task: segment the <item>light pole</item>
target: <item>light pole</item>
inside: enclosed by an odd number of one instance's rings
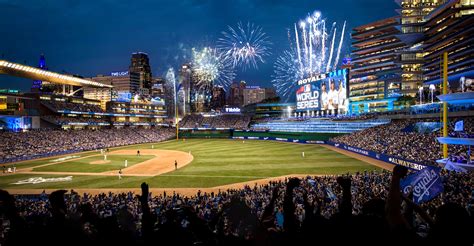
[[[434,93],[435,89],[436,89],[434,84],[430,84],[429,88],[431,95],[431,103],[435,102],[434,101]]]
[[[179,133],[178,116],[178,108],[177,101],[176,80],[174,78],[174,73],[173,75],[173,81],[174,99],[175,114],[175,118],[176,136],[176,140],[180,139],[179,138]]]

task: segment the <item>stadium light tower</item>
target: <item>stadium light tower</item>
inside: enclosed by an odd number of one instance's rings
[[[431,103],[435,102],[434,101],[434,92],[436,88],[434,84],[430,84],[429,88],[431,96]]]

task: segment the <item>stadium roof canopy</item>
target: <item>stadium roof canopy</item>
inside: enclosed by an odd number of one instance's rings
[[[53,83],[70,85],[77,86],[84,86],[102,88],[113,88],[113,86],[104,84],[94,81],[71,76],[45,70],[34,67],[24,65],[3,60],[0,60],[0,74],[7,74],[13,76],[21,77],[30,79],[35,80],[47,81]]]

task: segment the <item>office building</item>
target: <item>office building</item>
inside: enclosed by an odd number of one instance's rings
[[[190,114],[191,110],[191,92],[193,85],[193,83],[192,68],[190,64],[183,64],[180,69],[179,72],[179,76],[178,80],[180,85],[181,85],[180,90],[180,95],[179,93],[180,99],[179,103],[180,105],[180,111],[182,115]]]
[[[448,51],[448,79],[452,89],[460,87],[459,82],[463,77],[473,79],[474,77],[474,1],[464,0],[456,0],[454,1],[448,1],[434,10],[428,17],[430,17],[425,24],[424,56],[423,73],[426,84],[440,84],[442,80],[440,69],[443,53]]]
[[[243,105],[244,100],[243,99],[243,91],[246,87],[246,82],[244,81],[240,81],[240,82],[232,84],[229,89],[229,95],[227,104],[231,106],[238,107],[242,107]]]
[[[351,103],[351,112],[358,113],[374,111],[381,111],[393,108],[394,97],[400,92],[401,82],[401,70],[397,63],[398,56],[397,52],[405,46],[396,35],[400,33],[397,27],[398,22],[396,17],[391,17],[354,28],[352,32],[352,45],[353,49],[351,63],[352,61],[351,77],[349,81],[349,96]]]
[[[226,93],[223,87],[221,86],[214,86],[212,89],[211,108],[213,110],[218,110],[223,109],[226,104]]]
[[[152,79],[152,87],[150,92],[152,98],[156,98],[158,97],[162,99],[164,99],[165,93],[165,81],[163,78],[159,77]]]
[[[397,10],[400,14],[399,21],[399,25],[400,33],[398,37],[405,45],[405,47],[399,51],[399,65],[402,71],[401,76],[401,93],[406,96],[416,97],[419,89],[423,84],[423,73],[422,68],[424,61],[423,43],[425,38],[424,25],[429,18],[429,14],[437,7],[444,3],[446,0],[398,0],[394,1],[401,7]]]
[[[407,107],[417,102],[419,90],[425,83],[439,83],[441,71],[441,56],[446,50],[450,55],[449,64],[450,82],[457,80],[464,76],[472,76],[472,72],[473,14],[473,2],[469,0],[395,0],[401,7],[397,10],[400,15],[395,17],[385,19],[354,28],[352,35],[353,43],[351,79],[349,83],[350,93],[351,112],[356,114],[366,112],[395,110]]]
[[[271,88],[264,88],[257,86],[248,86],[242,91],[243,99],[243,105],[241,106],[245,106],[251,104],[259,103],[265,100],[265,99],[274,98],[276,97],[276,93],[275,89]]]
[[[113,72],[107,75],[98,75],[95,77],[90,78],[91,80],[105,84],[114,86],[113,90],[117,93],[138,93],[140,88],[140,74],[127,71],[123,71],[121,72]]]
[[[146,94],[146,90],[150,90],[152,86],[152,76],[151,69],[149,61],[149,58],[147,54],[142,52],[137,52],[132,54],[131,60],[131,64],[129,68],[129,73],[132,74],[138,74],[139,78],[139,91]],[[143,89],[145,90],[140,90]]]

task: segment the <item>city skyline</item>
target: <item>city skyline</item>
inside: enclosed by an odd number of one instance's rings
[[[168,1],[145,1],[130,3],[123,1],[98,1],[93,4],[76,1],[44,1],[40,3],[25,1],[4,1],[0,2],[1,13],[0,18],[0,33],[4,38],[0,42],[0,55],[5,59],[37,67],[40,54],[45,54],[48,68],[53,71],[80,75],[86,77],[118,71],[127,70],[131,53],[138,51],[149,53],[151,69],[154,76],[163,76],[169,67],[176,69],[184,62],[189,62],[190,57],[185,57],[191,48],[213,45],[226,29],[240,21],[254,23],[262,28],[272,41],[271,49],[272,53],[258,69],[237,69],[235,81],[245,80],[251,84],[269,86],[275,60],[288,46],[287,29],[304,16],[316,10],[321,11],[329,20],[341,23],[347,21],[347,34],[342,53],[348,56],[350,49],[350,30],[354,27],[378,19],[393,16],[396,6],[393,1],[383,1],[366,0],[355,3],[351,1],[340,1],[336,3],[320,3],[309,1],[233,1],[231,7],[228,2],[212,1],[182,1],[175,3]],[[31,88],[31,81],[2,75],[0,78],[1,88],[12,88],[27,91]]]

